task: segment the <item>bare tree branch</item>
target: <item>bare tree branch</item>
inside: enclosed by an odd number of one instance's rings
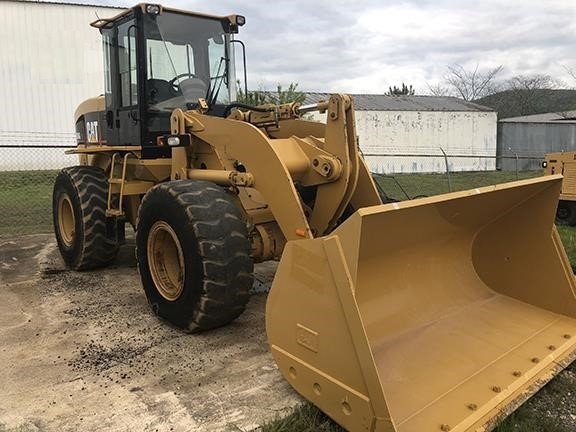
[[[506,81],[505,88],[507,91],[507,101],[509,108],[515,110],[520,115],[527,115],[543,111],[542,105],[543,91],[559,88],[560,84],[549,75],[541,74],[534,74],[532,75],[517,75]]]
[[[503,65],[483,71],[479,70],[478,62],[473,70],[466,70],[462,65],[456,64],[447,66],[448,72],[445,77],[445,81],[455,92],[461,98],[468,101],[474,100],[494,93],[499,89],[496,81],[496,77],[503,69]]]
[[[525,90],[548,89],[555,89],[561,87],[560,83],[549,75],[541,74],[535,74],[531,75],[517,75],[506,81],[505,86],[506,90]]]
[[[427,83],[428,93],[433,96],[450,96],[450,89],[443,85],[439,83],[437,84],[433,84]]]

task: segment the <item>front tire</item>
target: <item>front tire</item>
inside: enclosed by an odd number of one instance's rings
[[[559,225],[563,225],[576,226],[576,202],[572,201],[567,201],[561,200],[558,204],[556,215],[556,223]]]
[[[250,256],[250,245],[247,235],[247,229],[240,212],[223,189],[209,182],[184,180],[161,183],[147,192],[140,206],[136,238],[138,266],[145,293],[155,313],[176,326],[191,332],[206,330],[224,325],[238,317],[244,310],[249,298],[249,291],[253,282],[253,262]]]
[[[104,170],[93,166],[75,166],[62,169],[57,176],[54,184],[53,195],[53,221],[55,234],[60,252],[66,265],[76,270],[85,270],[104,266],[113,261],[116,256],[119,245],[115,239],[108,238],[107,233],[106,213],[108,190],[108,183]]]

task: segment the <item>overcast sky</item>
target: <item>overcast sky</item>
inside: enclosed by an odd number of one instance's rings
[[[547,74],[564,81],[568,87],[576,87],[576,81],[567,74],[564,67],[576,69],[576,0],[417,0],[399,1],[377,0],[243,0],[165,0],[163,5],[215,14],[239,13],[246,16],[247,22],[238,36],[247,44],[249,87],[271,89],[279,83],[285,86],[292,82],[298,83],[301,90],[327,92],[384,93],[391,85],[412,84],[419,93],[427,93],[427,84],[440,84],[449,64],[460,64],[467,68],[474,68],[478,63],[481,69],[503,65],[502,79],[516,75]],[[82,3],[131,6],[138,1],[90,0]]]

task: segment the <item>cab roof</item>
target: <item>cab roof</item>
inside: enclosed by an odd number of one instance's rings
[[[245,18],[240,15],[234,14],[226,16],[220,16],[189,11],[166,7],[159,4],[147,3],[139,3],[137,5],[127,9],[116,15],[110,18],[100,18],[90,23],[91,26],[100,29],[109,28],[114,23],[128,15],[134,11],[140,9],[145,13],[150,13],[148,11],[150,7],[157,8],[159,14],[165,12],[172,12],[192,16],[212,19],[230,23],[231,32],[237,32],[237,27],[242,26],[245,22]],[[236,27],[236,31],[234,31],[234,27]]]

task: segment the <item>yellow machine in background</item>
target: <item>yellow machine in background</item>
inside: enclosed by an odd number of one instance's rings
[[[76,113],[79,165],[63,169],[56,178],[53,199],[54,226],[60,251],[67,265],[80,271],[110,264],[124,238],[124,225],[129,222],[136,230],[137,261],[144,290],[155,313],[187,331],[201,331],[227,324],[242,313],[249,298],[254,261],[281,260],[267,302],[266,326],[272,353],[281,372],[297,391],[350,431],[472,431],[489,429],[498,418],[514,409],[573,359],[576,340],[576,305],[574,277],[552,222],[562,177],[552,176],[418,200],[384,205],[358,149],[352,98],[341,94],[315,105],[286,104],[251,107],[235,101],[234,36],[246,20],[240,15],[215,17],[143,3],[115,17],[92,23],[103,34],[106,84],[105,95],[82,103]],[[327,124],[302,120],[301,115],[314,110],[327,112]]]
[[[576,152],[558,152],[556,153],[550,153],[545,155],[545,159],[542,164],[546,175],[563,174],[563,181],[556,214],[556,221],[558,224],[576,226]]]

